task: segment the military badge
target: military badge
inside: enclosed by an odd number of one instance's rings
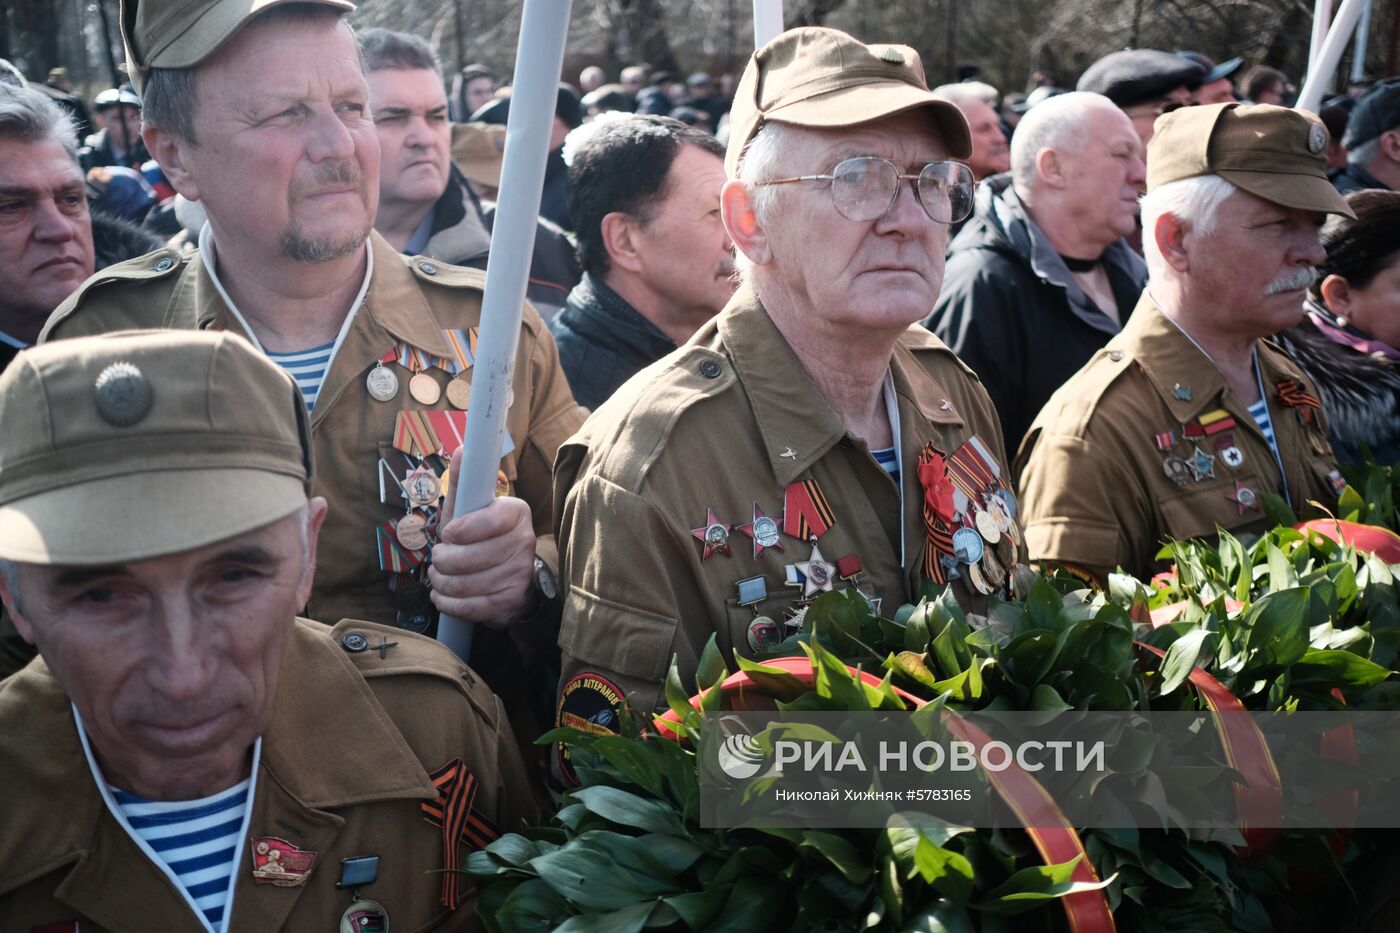
[[[753,556],[755,560],[767,549],[783,550],[780,528],[776,520],[766,515],[757,502],[753,502],[752,522],[738,526],[737,530],[753,539]]]
[[[835,578],[836,567],[825,561],[814,538],[811,557],[806,561],[797,562],[793,566],[805,577],[804,598],[811,597],[818,592],[831,591]]]
[[[1233,493],[1227,493],[1227,498],[1237,503],[1240,516],[1249,511],[1256,511],[1260,510],[1259,498],[1256,492],[1237,480]]]
[[[256,883],[285,887],[298,887],[305,883],[315,864],[319,853],[301,850],[286,840],[276,837],[256,837],[251,840],[251,852],[253,863],[252,875]]]
[[[750,623],[747,630],[747,643],[752,652],[757,653],[771,650],[781,643],[783,636],[782,630],[774,620],[766,616],[756,616]]]
[[[94,396],[98,414],[110,424],[116,427],[129,427],[139,422],[148,414],[153,403],[154,392],[150,382],[134,364],[119,362],[107,366],[98,376],[94,384]]]
[[[713,509],[708,509],[706,522],[704,526],[691,530],[691,535],[703,543],[702,561],[706,560],[715,553],[719,553],[726,557],[731,556],[729,538],[733,525],[728,523],[720,523]]]
[[[555,726],[571,728],[597,735],[616,734],[620,732],[623,692],[619,687],[600,674],[590,672],[577,675],[561,688]],[[561,744],[556,746],[560,771],[571,786],[577,786],[578,782],[571,765],[568,749]]]
[[[369,900],[357,900],[348,907],[341,917],[339,928],[340,933],[388,933],[389,927],[386,910],[379,903]]]
[[[1193,450],[1192,455],[1186,462],[1196,482],[1210,478],[1214,478],[1214,465],[1216,458],[1202,450],[1198,445]]]

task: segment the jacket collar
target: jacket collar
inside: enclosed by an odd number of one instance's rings
[[[633,332],[655,346],[663,354],[675,349],[676,345],[672,340],[604,281],[590,272],[585,272],[580,281],[571,291],[566,306],[580,315],[594,319],[601,325],[611,329],[623,329]]]
[[[435,798],[437,792],[430,778],[353,665],[320,624],[297,619],[289,636],[273,707],[275,711],[264,733],[258,798],[274,793],[307,811],[382,800]],[[106,810],[85,761],[67,696],[40,657],[5,683],[4,698],[9,709],[24,708],[24,714],[11,716],[3,743],[6,756],[15,756],[0,772],[18,776],[8,789],[15,810],[0,825],[0,851],[27,853],[0,866],[0,894],[66,864],[76,863],[60,888],[61,897],[90,916],[109,900],[101,893],[124,885],[117,877],[158,870],[150,866]],[[135,859],[113,859],[112,846],[135,853]],[[131,928],[131,922],[117,922],[112,929]]]
[[[847,435],[846,428],[821,395],[806,368],[792,350],[749,285],[742,286],[717,320],[719,334],[749,399],[774,476],[784,486],[796,480]],[[914,352],[923,347],[941,347],[934,335],[916,326],[902,334],[891,356],[890,365],[897,397],[911,405],[928,420],[948,424],[962,423],[945,390],[915,361]]]
[[[1206,411],[1222,407],[1232,408],[1237,415],[1247,413],[1247,409],[1228,387],[1216,366],[1177,325],[1165,316],[1145,289],[1137,307],[1122,333],[1105,348],[1110,351],[1120,348],[1129,350],[1177,421],[1183,424],[1193,421]],[[1263,341],[1257,341],[1257,357],[1265,394],[1271,395],[1281,379],[1303,379],[1301,371],[1286,356]]]
[[[466,179],[454,163],[450,163],[449,177],[445,189],[432,207],[431,235],[423,254],[450,263],[458,263],[487,254],[490,246],[490,234],[474,197],[470,192]]]

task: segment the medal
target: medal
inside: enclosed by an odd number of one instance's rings
[[[1214,465],[1216,458],[1202,450],[1199,446],[1195,446],[1191,456],[1186,462],[1196,482],[1209,478],[1214,479]]]
[[[738,526],[737,530],[753,539],[753,556],[755,560],[768,548],[783,550],[779,526],[775,519],[767,517],[757,502],[753,502],[751,522]]]
[[[1219,455],[1222,461],[1229,467],[1233,469],[1237,469],[1244,463],[1244,457],[1242,451],[1236,446],[1231,445],[1218,449]]]
[[[393,593],[392,603],[396,611],[406,613],[410,616],[430,611],[431,605],[430,590],[425,584],[416,580],[411,581],[400,585]]]
[[[305,884],[319,853],[301,850],[286,840],[276,837],[259,837],[252,840],[253,876],[255,883],[286,887],[296,887]]]
[[[1001,530],[995,518],[987,511],[983,510],[977,512],[974,519],[974,523],[980,536],[989,544],[996,544],[1001,539]]]
[[[1186,486],[1191,480],[1191,472],[1185,461],[1171,455],[1163,461],[1164,472],[1178,486]]]
[[[737,593],[737,605],[750,608],[767,599],[766,578],[761,575],[738,581],[736,585]]]
[[[835,567],[823,559],[815,538],[812,541],[812,553],[809,560],[798,562],[793,565],[805,578],[804,591],[804,598],[810,597],[819,592],[831,591],[834,580]]]
[[[437,475],[429,468],[421,464],[406,475],[403,485],[405,497],[414,507],[423,508],[436,504],[441,493],[441,484]]]
[[[782,632],[778,625],[772,618],[765,616],[756,616],[749,624],[746,635],[749,647],[752,652],[758,653],[770,650],[782,642]]]
[[[389,929],[386,910],[374,900],[357,900],[346,909],[341,918],[339,928],[340,933],[388,933]]]
[[[973,563],[968,565],[967,570],[967,576],[973,588],[978,592],[984,595],[990,595],[994,589],[989,583],[982,572],[978,564]]]
[[[379,360],[366,376],[366,388],[373,399],[382,402],[388,402],[396,396],[399,390],[399,380],[393,371],[387,368]]]
[[[462,410],[467,410],[470,397],[470,384],[463,379],[454,379],[447,384],[445,393],[449,403],[455,408]]]
[[[984,547],[982,539],[978,532],[969,527],[963,527],[954,532],[952,536],[952,545],[954,554],[962,563],[970,565],[975,564],[981,558],[984,551]]]
[[[420,371],[413,375],[409,383],[409,392],[414,399],[424,405],[434,405],[441,399],[441,390],[435,380],[425,372]]]
[[[1007,578],[1006,572],[1002,565],[995,556],[994,549],[988,548],[983,555],[980,567],[987,582],[994,588],[1002,586]]]
[[[1233,494],[1227,494],[1227,498],[1237,503],[1240,515],[1244,515],[1248,511],[1258,510],[1260,507],[1257,493],[1237,480]]]
[[[1017,512],[1017,502],[1013,493],[1007,487],[1000,487],[995,494],[1001,501],[1003,507],[1006,511],[1008,518],[1008,522],[1014,522]]]
[[[425,519],[415,511],[409,513],[399,520],[395,529],[399,543],[406,548],[416,551],[424,548],[428,545],[427,524]]]
[[[713,509],[708,509],[706,523],[702,528],[691,529],[691,535],[703,543],[702,562],[717,552],[727,557],[731,555],[729,540],[732,524],[720,523]]]
[[[399,628],[418,634],[426,633],[432,623],[432,615],[429,611],[413,612],[401,610],[396,613],[395,624]]]

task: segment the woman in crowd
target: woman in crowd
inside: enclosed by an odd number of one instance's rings
[[[1332,214],[1320,233],[1327,255],[1305,305],[1306,320],[1279,335],[1280,342],[1313,381],[1320,393],[1334,450],[1342,462],[1360,462],[1363,444],[1379,464],[1393,464],[1400,460],[1400,191],[1364,190],[1347,197],[1357,219]]]

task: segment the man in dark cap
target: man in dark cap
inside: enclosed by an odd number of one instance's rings
[[[102,129],[85,139],[85,147],[79,154],[84,170],[102,166],[121,166],[139,170],[151,157],[141,136],[142,100],[135,92],[125,87],[104,90],[94,100],[94,109]]]
[[[958,108],[930,94],[916,51],[900,44],[866,45],[833,28],[790,29],[753,54],[735,95],[722,200],[724,224],[741,255],[743,283],[724,310],[678,350],[627,382],[562,450],[555,471],[567,598],[561,641],[565,665],[558,720],[617,726],[616,708],[628,694],[638,713],[654,709],[672,656],[678,656],[682,683],[692,683],[702,650],[712,636],[725,656],[750,656],[771,647],[800,625],[795,613],[820,594],[841,588],[882,606],[885,613],[951,581],[954,595],[972,606],[1007,584],[1020,539],[1002,494],[1008,475],[996,413],[984,389],[943,343],[916,323],[937,300],[949,227],[971,209],[970,132]]]
[[[472,887],[453,873],[467,850],[520,827],[533,811],[523,769],[501,702],[442,645],[396,629],[347,619],[335,628],[296,617],[312,589],[327,502],[313,493],[310,420],[295,381],[244,340],[227,332],[147,331],[57,342],[22,352],[0,381],[0,598],[41,656],[0,686],[0,787],[8,806],[0,827],[0,929],[21,930],[278,931],[469,928]]]
[[[1055,394],[1035,420],[1017,458],[1027,545],[1034,560],[1065,565],[1102,584],[1116,567],[1145,580],[1163,567],[1155,557],[1165,538],[1212,537],[1217,529],[1258,533],[1273,525],[1263,510],[1262,493],[1277,493],[1301,513],[1310,500],[1330,501],[1341,484],[1314,388],[1294,363],[1264,339],[1302,320],[1304,298],[1325,255],[1317,231],[1328,213],[1353,214],[1325,177],[1326,128],[1314,115],[1275,106],[1226,104],[1179,109],[1160,118],[1147,154],[1148,192],[1141,205],[1149,282],[1128,324]]]
[[[1334,178],[1334,184],[1342,194],[1369,188],[1400,190],[1400,78],[1389,78],[1373,85],[1358,101],[1347,123],[1347,130],[1342,142],[1347,151],[1347,169]]]
[[[1181,51],[1177,55],[1202,66],[1206,71],[1199,86],[1193,90],[1191,101],[1197,105],[1206,105],[1236,101],[1235,89],[1231,77],[1243,64],[1243,58],[1236,57],[1217,64],[1214,60],[1199,52]]]
[[[1111,53],[1092,64],[1079,79],[1076,90],[1102,94],[1119,106],[1130,117],[1144,146],[1152,139],[1154,120],[1167,110],[1190,102],[1192,90],[1198,87],[1207,70],[1194,61],[1154,49],[1131,49]]]

